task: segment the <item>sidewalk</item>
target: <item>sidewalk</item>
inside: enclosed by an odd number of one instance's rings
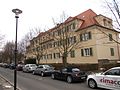
[[[0,75],[0,90],[14,90],[13,86],[5,79]]]

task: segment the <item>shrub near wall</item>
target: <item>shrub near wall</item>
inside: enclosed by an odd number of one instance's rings
[[[80,68],[80,70],[89,71],[94,71],[98,70],[98,64],[68,64],[68,66],[72,66]],[[54,63],[52,64],[50,64],[56,68],[54,69],[60,69],[60,68],[64,67],[62,63],[56,63],[58,64]]]
[[[36,59],[28,59],[23,62],[26,64],[36,64]]]
[[[70,64],[70,66],[75,66],[81,69],[81,70],[88,71],[93,71],[98,70],[98,64]]]
[[[105,70],[107,70],[113,67],[120,67],[120,63],[109,63],[101,65],[100,66],[99,68],[105,68]]]

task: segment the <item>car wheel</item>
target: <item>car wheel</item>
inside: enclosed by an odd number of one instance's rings
[[[91,79],[89,80],[88,81],[88,85],[89,87],[94,89],[95,87],[96,89],[97,85],[95,81],[96,80]]]
[[[51,74],[51,78],[54,79],[55,79],[55,74]]]
[[[67,81],[68,83],[72,83],[72,77],[71,76],[67,76]]]
[[[44,77],[44,72],[41,72],[41,76]]]
[[[27,68],[26,70],[27,74],[29,72]]]

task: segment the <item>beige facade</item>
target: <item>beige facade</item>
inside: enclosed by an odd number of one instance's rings
[[[87,63],[91,64],[96,63],[115,62],[119,60],[120,60],[119,48],[119,44],[117,43],[119,40],[119,32],[113,29],[112,22],[112,20],[102,15],[96,15],[92,10],[88,10],[74,17],[71,17],[66,20],[63,24],[60,24],[50,30],[47,31],[39,34],[38,36],[34,38],[30,41],[30,45],[27,47],[26,56],[28,58],[36,58],[37,54],[38,55],[40,56],[40,60],[39,63],[62,63],[62,60],[60,48],[62,44],[60,46],[59,43],[61,43],[60,38],[61,34],[60,30],[61,31],[67,32],[68,37],[70,41],[70,46],[75,45],[68,54],[67,61],[69,63],[85,64]],[[67,30],[69,31],[64,31]],[[79,44],[74,44],[77,43]]]

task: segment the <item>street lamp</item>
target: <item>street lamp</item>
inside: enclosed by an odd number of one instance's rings
[[[13,9],[12,12],[15,13],[16,23],[16,30],[15,43],[15,52],[14,50],[15,58],[15,63],[14,76],[14,90],[17,90],[17,72],[16,68],[17,64],[17,36],[18,22],[19,14],[21,14],[23,12],[19,9]]]

